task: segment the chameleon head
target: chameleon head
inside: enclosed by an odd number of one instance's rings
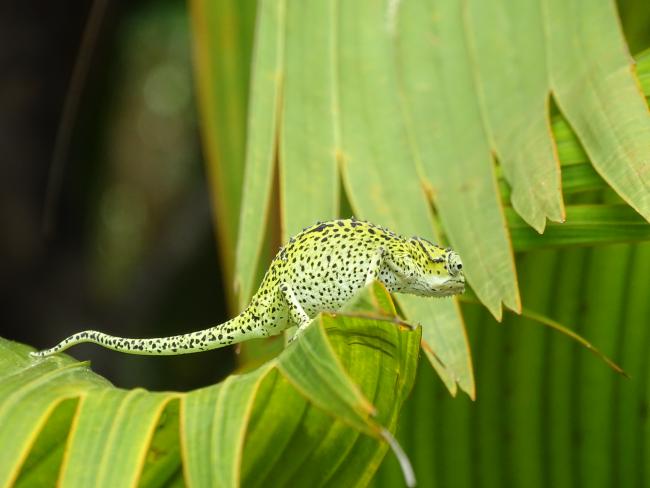
[[[465,281],[461,258],[456,252],[448,248],[442,248],[424,239],[418,237],[414,237],[408,240],[408,254],[403,261],[407,268],[402,276],[403,284],[402,292],[425,296],[449,296],[464,293]]]

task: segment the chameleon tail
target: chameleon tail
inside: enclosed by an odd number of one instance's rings
[[[223,347],[228,345],[264,335],[259,328],[251,326],[249,311],[245,311],[229,321],[217,326],[198,331],[180,335],[158,338],[125,338],[113,336],[92,330],[79,332],[65,339],[55,346],[49,349],[29,353],[33,357],[46,357],[65,350],[76,344],[91,342],[119,352],[141,355],[177,355],[204,351]]]

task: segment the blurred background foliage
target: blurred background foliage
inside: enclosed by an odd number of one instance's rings
[[[3,76],[3,165],[1,218],[3,223],[2,264],[3,336],[30,343],[48,343],[75,329],[90,326],[109,330],[122,335],[157,335],[194,329],[228,319],[212,226],[206,178],[202,160],[195,103],[187,6],[182,2],[167,0],[160,2],[108,2],[99,24],[97,42],[92,48],[84,90],[70,95],[80,97],[58,199],[54,201],[54,229],[44,238],[41,231],[44,203],[57,130],[91,6],[89,2],[72,2],[52,8],[36,2],[12,6],[2,18],[2,33],[12,39],[4,49],[6,70]],[[134,356],[118,361],[106,352],[89,346],[79,354],[92,359],[95,370],[124,387],[174,388],[184,390],[216,382],[233,368],[232,350],[186,356],[187,362],[161,357],[148,362]]]
[[[218,20],[198,15],[206,0],[185,3],[175,0],[126,2],[115,0],[106,3],[82,91],[70,95],[79,99],[51,233],[43,237],[41,227],[48,176],[65,99],[91,8],[87,2],[71,1],[48,5],[33,0],[0,6],[0,28],[3,75],[0,81],[0,145],[3,149],[0,185],[1,262],[2,336],[43,347],[88,326],[127,336],[167,335],[215,324],[236,312],[236,301],[231,289],[243,170],[229,161],[243,161],[255,2],[221,2],[230,20],[217,29],[207,27]],[[650,248],[646,243],[521,253],[516,258],[523,305],[573,327],[623,366],[632,379],[621,378],[573,343],[531,321],[506,313],[500,325],[481,306],[462,305],[476,373],[477,400],[450,397],[425,360],[421,362],[416,386],[401,415],[399,438],[414,464],[421,486],[650,486],[649,358]],[[181,357],[147,358],[120,356],[93,346],[80,346],[74,355],[92,359],[94,369],[118,386],[186,390],[218,381],[235,367],[235,352],[231,349]],[[650,46],[650,8],[642,0],[620,0],[617,5],[632,54]],[[215,85],[206,85],[192,72],[192,60],[206,55],[192,42],[192,36],[218,36],[217,42],[230,47],[207,68],[226,75],[213,78]],[[265,247],[268,256],[280,243],[279,202],[273,200]],[[396,486],[402,477],[389,457],[374,482],[377,486]],[[233,107],[216,121],[196,109],[197,86],[205,104]],[[200,144],[199,128],[224,127],[216,137],[218,144]],[[574,197],[583,202],[600,202],[612,195],[590,192]],[[216,97],[235,89],[239,94],[225,101]],[[206,159],[222,161],[219,170],[203,163]]]

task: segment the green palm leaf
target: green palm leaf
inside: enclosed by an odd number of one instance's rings
[[[463,255],[471,288],[497,319],[501,317],[501,303],[516,311],[521,308],[512,251],[519,248],[520,238],[512,239],[510,230],[522,229],[521,218],[539,232],[545,228],[547,219],[558,222],[582,214],[579,209],[564,210],[561,187],[573,192],[609,185],[646,220],[650,215],[650,180],[647,153],[650,142],[650,119],[611,4],[528,0],[512,8],[509,2],[471,0],[464,9],[454,1],[396,2],[322,0],[311,5],[308,13],[299,1],[260,1],[251,98],[244,198],[235,274],[244,304],[254,289],[263,230],[271,196],[271,177],[277,156],[283,236],[336,212],[338,171],[355,213],[407,235],[417,234],[432,238],[444,237]],[[474,380],[461,314],[453,304],[425,304],[408,299],[400,302],[413,321],[422,322],[430,359],[453,394],[456,382],[473,397]],[[551,123],[551,93],[566,117]],[[526,248],[568,241],[561,232],[539,244],[525,243]],[[429,204],[433,202],[442,232],[437,231]],[[583,244],[594,242],[587,231],[576,240]],[[511,200],[514,212],[507,210],[502,195]],[[493,153],[500,164],[495,173]],[[595,225],[602,214],[594,210]],[[640,61],[639,70],[649,69]]]
[[[118,389],[93,373],[86,365],[61,354],[40,362],[29,358],[30,347],[0,340],[1,373],[0,386],[0,444],[13,447],[0,453],[0,486],[27,485],[41,479],[58,481],[65,486],[156,486],[184,482],[191,486],[303,486],[307,480],[319,486],[364,485],[372,477],[388,447],[381,439],[392,440],[386,429],[394,430],[399,410],[413,384],[418,358],[420,331],[396,324],[392,302],[384,287],[377,283],[364,291],[346,314],[319,316],[299,340],[274,360],[249,373],[231,376],[219,384],[187,393]]]

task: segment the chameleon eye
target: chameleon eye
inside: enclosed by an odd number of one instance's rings
[[[463,266],[460,258],[456,252],[450,251],[447,255],[447,268],[450,275],[455,276],[462,270]]]

